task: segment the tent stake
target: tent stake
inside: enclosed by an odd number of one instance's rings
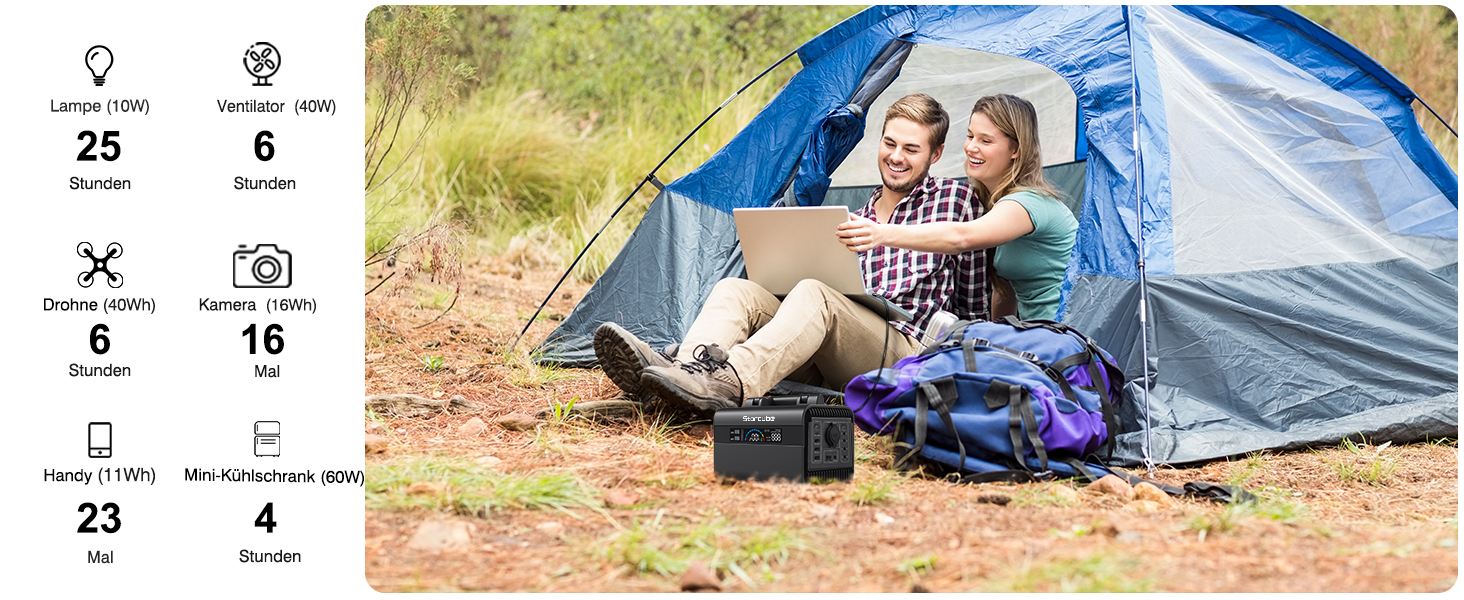
[[[685,137],[669,154],[664,157],[620,204],[579,253],[540,305],[511,345],[508,353],[511,355],[513,351],[548,303],[589,249],[613,220],[636,194],[649,182],[659,183],[655,173],[698,132],[706,124],[727,105],[752,85],[797,53],[796,49],[777,61],[744,85],[725,100]],[[663,186],[657,185],[658,191]]]

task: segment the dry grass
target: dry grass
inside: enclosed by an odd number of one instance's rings
[[[1076,499],[1059,500],[1051,486],[961,485],[888,473],[888,440],[859,437],[855,480],[817,485],[742,482],[720,485],[713,476],[709,425],[680,423],[653,411],[630,423],[600,424],[573,419],[520,433],[494,426],[496,418],[511,412],[531,414],[553,402],[615,399],[619,391],[597,370],[566,369],[563,377],[525,388],[512,384],[515,358],[548,334],[555,320],[536,323],[514,357],[503,352],[560,273],[524,270],[515,278],[494,261],[467,260],[463,298],[444,318],[416,330],[437,313],[404,296],[367,298],[366,393],[404,392],[443,397],[460,394],[486,407],[482,413],[409,419],[365,414],[363,426],[390,439],[385,453],[367,456],[368,469],[378,473],[391,465],[458,464],[460,473],[428,476],[418,499],[393,505],[385,495],[366,512],[366,579],[382,591],[676,591],[680,569],[693,560],[719,567],[725,591],[910,591],[915,585],[936,592],[1024,590],[1297,592],[1346,591],[1439,591],[1451,587],[1457,574],[1457,446],[1417,444],[1385,449],[1398,463],[1390,483],[1343,482],[1326,462],[1358,457],[1340,448],[1243,458],[1186,469],[1163,468],[1155,478],[1168,483],[1242,480],[1265,501],[1247,512],[1188,498],[1153,512],[1137,512],[1118,500],[1081,491]],[[445,517],[473,525],[469,545],[440,551],[413,550],[406,543],[420,523]],[[550,500],[570,496],[577,519],[549,505],[495,500],[494,489],[521,481],[548,481]],[[545,313],[566,315],[588,286],[570,282]],[[467,437],[458,429],[474,416],[490,423],[485,433]],[[443,357],[443,370],[426,372],[417,357],[426,352]],[[427,505],[448,496],[482,498],[475,503]],[[1006,507],[983,501],[995,493],[1014,499]],[[591,511],[580,504],[586,497],[606,501]],[[411,489],[405,478],[381,489]],[[882,526],[875,514],[891,515],[895,522]]]

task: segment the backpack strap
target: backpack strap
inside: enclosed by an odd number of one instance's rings
[[[1187,495],[1207,499],[1221,503],[1251,503],[1259,501],[1257,497],[1239,486],[1213,484],[1206,482],[1186,482],[1182,488],[1149,480],[1117,469],[1110,469],[1111,472],[1131,485],[1136,485],[1140,483],[1148,483],[1157,487],[1169,495],[1178,497]]]
[[[959,455],[959,464],[964,466],[966,461],[966,451],[954,424],[949,407],[958,397],[954,377],[948,376],[937,379],[918,383],[916,394],[914,444],[906,448],[900,448],[896,450],[898,456],[894,467],[902,469],[908,468],[908,462],[925,446],[928,427],[928,415],[932,407],[955,439]]]
[[[1085,479],[1087,483],[1092,483],[1097,481],[1100,477],[1093,472],[1084,462],[1074,457],[1069,456],[1060,458],[1060,461],[1074,469],[1076,474],[1075,478],[1079,477]]]
[[[1120,430],[1116,412],[1118,398],[1114,397],[1113,388],[1122,389],[1124,378],[1122,370],[1106,358],[1094,340],[1079,331],[1059,322],[1047,320],[1020,320],[1008,314],[1001,321],[1020,330],[1040,328],[1075,337],[1085,346],[1085,352],[1064,358],[1051,366],[1057,375],[1049,374],[1063,389],[1068,398],[1075,401],[1063,373],[1067,368],[1086,362],[1093,386],[1105,388],[1097,391],[1100,397],[1104,422],[1108,433],[1103,448],[1104,455],[1111,457],[1117,436]],[[1100,386],[1105,379],[1099,367],[1107,373],[1108,386]]]
[[[1024,440],[1030,440],[1034,452],[1039,459],[1042,471],[1036,475],[1050,474],[1045,444],[1038,433],[1038,425],[1031,404],[1029,392],[1023,387],[998,379],[992,379],[984,398],[987,408],[994,409],[1008,406],[1009,418],[1008,427],[1013,449],[1013,454],[1018,464],[1029,470],[1024,459],[1026,447]],[[1027,435],[1023,434],[1024,423]]]
[[[979,340],[972,338],[963,339],[961,343],[967,372],[974,374],[978,372],[975,356],[975,346]]]
[[[976,473],[971,473],[960,477],[958,482],[974,484],[1002,482],[1021,484],[1043,481],[1030,471],[1018,470],[1006,470],[1004,471],[996,471]]]

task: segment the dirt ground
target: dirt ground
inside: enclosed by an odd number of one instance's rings
[[[710,427],[685,423],[652,410],[627,422],[606,423],[548,417],[528,431],[509,431],[497,423],[512,412],[530,415],[558,403],[617,399],[621,392],[598,370],[537,368],[504,352],[557,279],[559,271],[525,271],[488,260],[466,266],[460,297],[447,313],[451,288],[421,284],[389,295],[384,288],[366,298],[365,394],[407,393],[440,400],[459,395],[482,409],[406,418],[366,411],[364,433],[385,439],[366,455],[365,575],[379,591],[588,592],[679,591],[685,570],[709,566],[724,592],[918,591],[1437,592],[1452,589],[1458,574],[1457,442],[1449,441],[1380,448],[1369,446],[1257,455],[1184,468],[1161,467],[1152,478],[1164,482],[1238,482],[1262,498],[1257,504],[1230,506],[1192,498],[1149,504],[1060,483],[960,485],[890,472],[888,441],[859,434],[857,472],[851,481],[825,484],[719,483],[713,475]],[[580,300],[589,285],[566,282],[515,353],[536,346]],[[560,496],[536,490],[546,477],[571,482]],[[452,531],[435,545],[424,530]],[[496,499],[485,509],[466,500],[482,496]],[[380,280],[368,268],[367,289]]]

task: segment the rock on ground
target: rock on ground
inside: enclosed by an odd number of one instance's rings
[[[1111,495],[1126,499],[1130,499],[1134,497],[1134,490],[1129,484],[1118,477],[1114,475],[1105,475],[1096,482],[1090,485],[1089,489],[1098,493]]]
[[[487,429],[487,425],[478,417],[474,417],[462,425],[457,429],[460,436],[467,437],[475,437],[483,433]]]
[[[467,522],[432,520],[423,522],[413,534],[408,543],[408,547],[421,550],[439,550],[466,546],[471,538],[471,527]]]
[[[1173,498],[1168,494],[1156,486],[1147,482],[1142,482],[1133,487],[1134,495],[1137,500],[1142,500],[1154,502],[1162,506],[1168,506],[1173,504]]]
[[[519,413],[510,413],[498,418],[497,423],[506,430],[515,431],[528,431],[533,430],[538,426],[539,421],[533,417]]]
[[[626,507],[631,506],[639,502],[639,495],[634,492],[629,492],[614,491],[605,493],[603,498],[606,505],[610,507]]]
[[[385,452],[388,446],[388,439],[380,435],[365,434],[365,453],[369,454]]]
[[[715,574],[703,563],[698,562],[690,564],[681,579],[681,590],[693,592],[704,591],[721,591],[721,583]]]

